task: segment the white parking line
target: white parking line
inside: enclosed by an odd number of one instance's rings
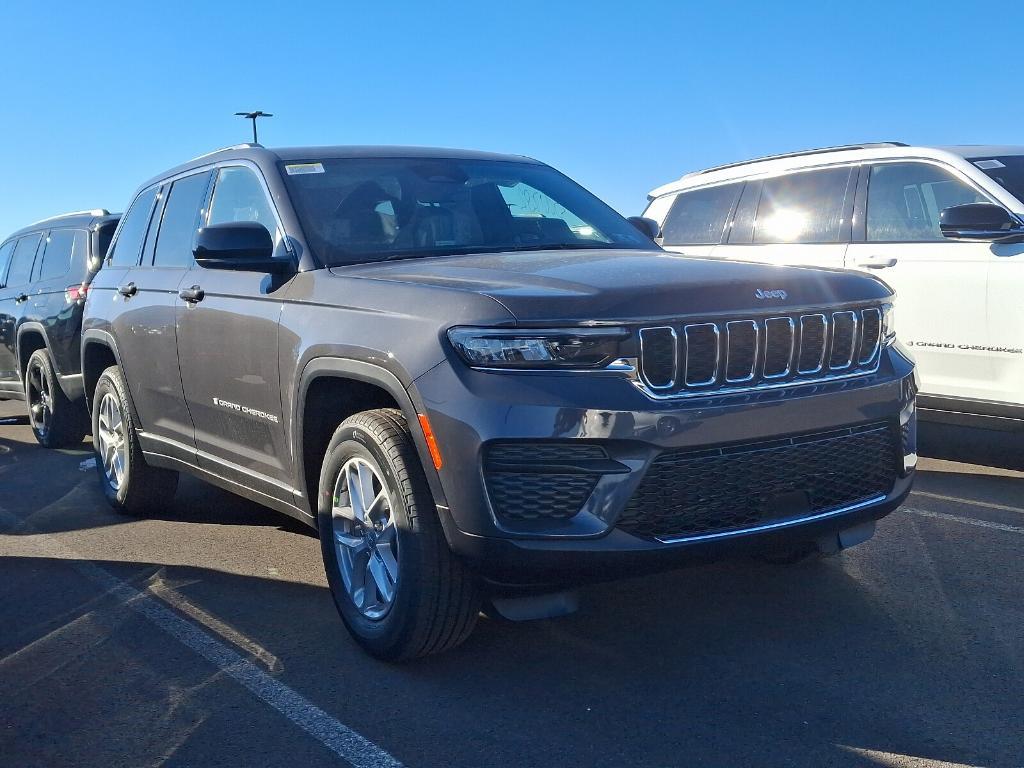
[[[1019,513],[1024,514],[1024,508],[1019,507],[957,497],[923,491],[913,490],[911,496],[918,496],[965,505]]]
[[[954,515],[913,508],[905,507],[905,511],[920,516],[948,520],[974,526],[1015,533],[1024,534],[1024,527],[1010,525]]]
[[[12,531],[19,528],[22,534],[31,534],[37,548],[49,557],[77,561],[72,564],[81,574],[168,634],[173,637],[245,687],[259,699],[282,714],[330,750],[356,768],[402,768],[402,764],[387,752],[322,710],[300,694],[265,672],[248,659],[215,639],[199,627],[184,619],[152,597],[136,589],[56,540],[51,535],[38,532],[24,520],[0,508],[0,521]]]

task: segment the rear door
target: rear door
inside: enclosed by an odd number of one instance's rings
[[[126,301],[126,309],[119,318],[123,328],[117,335],[121,356],[135,405],[144,433],[140,439],[146,450],[195,463],[194,429],[184,396],[178,362],[176,320],[179,287],[192,264],[192,244],[211,175],[208,170],[176,178],[162,187],[139,264],[125,278],[133,293]]]
[[[668,250],[689,256],[710,256],[717,245],[723,241],[727,226],[739,200],[744,185],[741,181],[684,191],[678,194],[665,215],[659,242]]]
[[[278,355],[278,325],[288,280],[264,273],[200,268],[194,264],[181,286],[202,291],[201,298],[177,303],[178,353],[185,396],[194,421],[199,464],[217,474],[241,480],[257,490],[291,502],[291,453],[282,412]],[[218,168],[204,224],[259,222],[272,233],[279,253],[285,258],[282,229],[260,172],[254,166],[242,165]]]
[[[17,334],[20,321],[30,297],[31,287],[30,282],[36,255],[42,238],[42,233],[33,233],[21,237],[15,245],[11,254],[4,286],[0,291],[0,389],[18,392],[22,391],[17,354]]]
[[[712,255],[725,258],[791,265],[807,265],[842,268],[849,237],[857,175],[853,166],[838,166],[788,173],[773,177],[748,181],[741,198],[724,244],[714,248]]]
[[[978,399],[1003,399],[993,369],[993,353],[981,348],[991,343],[986,314],[987,288],[991,264],[999,247],[987,242],[952,241],[941,236],[938,219],[940,210],[957,204],[992,201],[968,180],[939,164],[917,161],[875,163],[865,167],[864,186],[859,196],[865,201],[866,213],[859,220],[846,258],[849,267],[867,270],[889,283],[897,291],[896,330],[899,338],[911,347],[919,365],[923,395]]]

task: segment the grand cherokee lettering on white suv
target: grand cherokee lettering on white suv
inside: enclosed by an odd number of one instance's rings
[[[901,336],[920,362],[922,418],[1024,431],[1024,225],[1024,146],[990,146],[924,147],[888,142],[817,149],[735,163],[688,174],[651,192],[645,215],[660,224],[662,246],[682,254],[784,264],[869,270],[896,289]]]

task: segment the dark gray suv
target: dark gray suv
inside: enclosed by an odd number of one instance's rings
[[[892,292],[867,275],[667,256],[649,239],[648,221],[628,222],[564,175],[531,159],[463,151],[368,147],[269,149],[245,144],[204,156],[158,176],[140,189],[121,223],[88,299],[82,345],[100,482],[113,505],[133,514],[169,500],[182,470],[305,521],[319,530],[328,580],[340,614],[356,640],[373,655],[397,660],[452,648],[468,636],[482,607],[513,619],[551,615],[570,608],[573,585],[747,552],[785,561],[862,542],[909,493],[915,461],[915,369],[891,330]]]

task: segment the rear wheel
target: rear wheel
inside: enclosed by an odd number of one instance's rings
[[[400,660],[441,652],[457,646],[470,635],[479,613],[480,597],[477,579],[449,549],[407,425],[400,410],[382,409],[357,414],[344,421],[335,432],[324,457],[318,493],[318,525],[327,577],[337,609],[354,639],[370,654],[386,660]]]
[[[87,416],[83,404],[70,401],[61,388],[47,349],[39,349],[32,354],[26,366],[24,383],[30,423],[33,433],[40,444],[47,448],[61,448],[81,443],[88,430]]]
[[[139,514],[166,505],[172,498],[177,487],[178,473],[148,465],[143,457],[134,421],[128,403],[127,389],[120,367],[112,366],[103,373],[97,383],[93,401],[93,437],[96,466],[107,501],[117,510],[129,514]]]

